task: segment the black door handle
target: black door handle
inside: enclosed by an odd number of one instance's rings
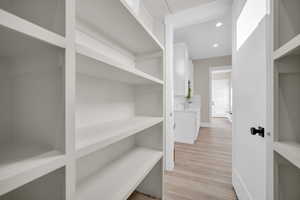
[[[257,134],[262,137],[266,136],[265,135],[265,131],[263,127],[258,127],[258,129],[257,129],[253,127],[250,129],[252,135],[256,135]]]

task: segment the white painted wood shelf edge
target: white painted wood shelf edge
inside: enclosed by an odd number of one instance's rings
[[[144,24],[134,12],[128,5],[125,0],[120,0],[120,1],[122,4],[128,11],[137,21],[146,32],[154,41],[159,47],[162,50],[164,50],[164,48],[162,44],[160,42],[152,32],[153,31],[150,31],[148,27],[144,25]]]
[[[295,142],[274,142],[273,147],[274,151],[276,152],[289,161],[297,167],[300,168],[300,144]]]
[[[106,57],[102,54],[88,47],[88,45],[78,44],[77,42],[76,47],[76,52],[82,55],[99,61],[105,63],[109,66],[119,70],[125,73],[128,73],[133,75],[139,78],[145,79],[147,81],[158,84],[163,85],[164,83],[163,81],[150,75],[135,68],[125,67],[111,59]]]
[[[277,60],[284,57],[285,56],[289,55],[291,53],[300,48],[300,34],[298,34],[298,35],[276,50],[274,51],[273,55],[273,59],[276,60]]]
[[[34,38],[38,39],[53,45],[63,48],[65,48],[66,45],[66,41],[64,37],[43,28],[39,26],[21,18],[1,9],[0,10],[0,25],[16,31],[27,35]]]
[[[78,200],[96,200],[100,199],[111,200],[126,200],[143,180],[158,162],[162,158],[163,154],[161,151],[154,150],[146,148],[136,147],[129,152],[118,160],[113,162],[103,169],[97,173],[90,176],[82,181],[77,185],[76,198]]]
[[[38,146],[32,145],[27,145],[17,144],[13,145],[9,144],[1,147],[0,152],[1,161],[0,166],[0,196],[21,186],[64,166],[66,162],[66,157],[61,152]]]
[[[101,149],[109,145],[131,136],[160,123],[164,120],[160,117],[145,117],[139,116],[141,117],[135,117],[131,119],[111,122],[93,126],[80,128],[76,132],[76,157],[79,158]]]

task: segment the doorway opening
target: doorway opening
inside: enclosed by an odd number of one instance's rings
[[[235,200],[236,196],[232,186],[232,149],[231,104],[232,89],[231,88],[231,67],[232,63],[231,32],[231,15],[229,10],[224,16],[203,22],[173,29],[173,34],[169,42],[173,52],[170,56],[173,62],[171,64],[172,68],[171,73],[174,86],[169,88],[173,104],[172,105],[174,124],[172,128],[174,138],[170,139],[169,134],[167,140],[171,145],[166,147],[172,150],[171,162],[167,159],[167,170],[165,178],[165,195],[166,199],[189,199],[193,200],[200,199],[206,200],[211,199],[228,199]],[[169,147],[173,145],[174,149]]]
[[[210,121],[212,121],[212,118],[226,118],[230,121],[232,121],[232,85],[231,70],[231,66],[227,66],[223,67],[210,67],[210,72],[209,76],[210,82]]]

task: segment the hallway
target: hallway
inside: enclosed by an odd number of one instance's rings
[[[165,182],[166,200],[235,200],[236,198],[231,183],[231,124],[225,119],[219,118],[215,118],[212,123],[214,127],[210,128],[202,128],[197,141],[194,145],[190,145],[177,143],[175,147],[175,167],[174,171],[166,173]]]

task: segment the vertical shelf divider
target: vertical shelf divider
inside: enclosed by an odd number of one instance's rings
[[[75,0],[66,0],[66,43],[66,56],[65,79],[65,89],[64,87],[65,95],[65,136],[66,140],[65,142],[67,159],[66,168],[66,200],[72,200],[76,199],[75,195],[76,191],[76,172],[75,149],[75,95],[76,73],[76,46],[75,42],[76,24],[75,12],[76,8],[76,4]]]

